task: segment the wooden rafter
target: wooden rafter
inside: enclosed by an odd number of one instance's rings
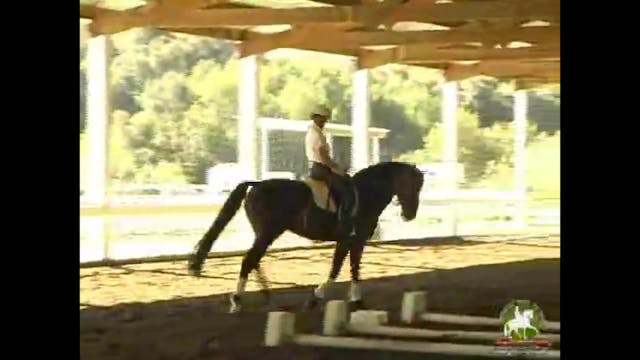
[[[302,25],[306,24],[333,23],[389,24],[404,21],[426,22],[430,23],[477,20],[493,20],[503,18],[525,20],[536,19],[558,21],[560,13],[559,0],[529,0],[525,1],[503,0],[491,0],[476,2],[458,2],[442,4],[435,4],[420,2],[411,2],[400,5],[382,3],[373,5],[298,8],[286,9],[256,8],[234,8],[198,10],[177,8],[163,5],[154,6],[143,11],[129,10],[115,14],[111,12],[97,12],[91,27],[91,32],[99,34],[110,34],[136,27],[193,28],[201,28],[225,26],[250,26],[282,24]]]
[[[548,79],[549,78],[559,78],[560,74],[560,62],[535,62],[523,61],[519,62],[490,60],[471,65],[451,64],[445,69],[444,73],[446,80],[463,80],[467,78],[482,75],[495,77],[540,78]]]
[[[88,5],[80,5],[80,17],[91,19],[90,29],[93,34],[110,34],[138,27],[150,27],[162,30],[230,40],[238,43],[241,56],[258,54],[281,48],[289,48],[325,52],[356,57],[361,68],[371,68],[390,63],[398,63],[442,69],[448,79],[458,80],[478,75],[513,78],[531,82],[559,81],[560,37],[559,28],[560,0],[457,0],[447,3],[424,0],[316,0],[319,6],[302,6],[290,8],[270,8],[228,0],[147,0],[146,5],[127,10],[103,9]],[[549,26],[523,27],[519,25],[535,20],[548,22]],[[525,42],[534,46],[517,48],[505,48],[511,42]],[[275,30],[268,25],[288,24],[290,30],[282,31],[282,25]],[[478,61],[472,65],[462,65],[460,61]],[[436,29],[428,24],[437,24],[449,27]],[[390,46],[383,49],[372,48]]]
[[[380,50],[360,50],[359,57],[359,66],[362,68],[374,68],[389,63],[414,63],[443,62],[497,60],[528,60],[532,59],[541,60],[559,60],[560,56],[560,50],[559,46],[535,46],[520,48],[508,48],[498,49],[492,48],[488,49],[484,48],[470,49],[443,49],[428,45],[420,44],[412,44],[410,45],[403,45],[392,48]]]
[[[483,28],[471,30],[461,29],[438,31],[376,31],[372,32],[362,31],[339,32],[322,27],[308,26],[245,41],[241,46],[241,53],[246,56],[263,53],[278,48],[295,48],[306,49],[310,46],[323,49],[356,48],[366,46],[389,45],[397,45],[419,43],[441,44],[479,42],[490,46],[518,41],[536,44],[558,44],[560,39],[559,26],[499,29]],[[314,36],[320,33],[324,36]]]
[[[159,5],[175,8],[184,9],[200,9],[209,7],[222,6],[229,4],[230,0],[156,0]]]

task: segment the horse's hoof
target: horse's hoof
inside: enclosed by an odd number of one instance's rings
[[[202,271],[201,267],[196,265],[192,263],[189,263],[187,269],[188,267],[188,273],[190,276],[199,277],[201,276]]]
[[[241,309],[242,308],[240,295],[236,294],[233,294],[230,298],[231,306],[229,312],[229,314],[233,314],[238,313]]]
[[[362,300],[356,300],[354,301],[350,301],[349,304],[349,308],[353,311],[361,310],[366,309]]]
[[[196,277],[201,277],[201,269],[195,269],[189,268],[188,270],[188,274],[191,276]]]

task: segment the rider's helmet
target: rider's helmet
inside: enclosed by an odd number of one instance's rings
[[[324,117],[326,118],[330,118],[331,116],[331,110],[327,107],[323,105],[316,105],[312,110],[310,114],[311,116],[315,115],[319,115]]]

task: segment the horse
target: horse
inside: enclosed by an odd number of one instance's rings
[[[395,196],[401,207],[401,216],[406,222],[415,219],[420,201],[420,193],[424,182],[423,173],[412,164],[391,161],[374,164],[359,171],[351,178],[357,201],[352,213],[353,232],[346,232],[339,224],[335,211],[322,206],[318,198],[318,190],[303,180],[275,179],[240,182],[229,195],[211,226],[197,243],[188,261],[188,273],[193,276],[200,276],[203,264],[214,242],[238,211],[244,199],[245,211],[255,236],[253,244],[243,258],[235,292],[230,295],[231,308],[229,312],[234,313],[241,310],[241,297],[244,292],[248,276],[252,271],[256,271],[261,291],[268,301],[270,295],[267,277],[260,267],[260,261],[271,244],[287,230],[313,241],[336,241],[331,269],[327,281],[314,289],[309,305],[313,306],[324,299],[327,288],[337,277],[348,252],[351,268],[350,305],[357,308],[363,306],[359,284],[360,278],[360,263],[365,244],[372,236],[378,224],[379,216]]]

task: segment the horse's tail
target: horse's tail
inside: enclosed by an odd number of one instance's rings
[[[232,191],[222,207],[212,225],[197,244],[194,251],[189,260],[189,270],[192,275],[199,275],[204,261],[212,246],[226,226],[233,218],[239,209],[246,195],[248,188],[259,183],[259,182],[246,181],[241,183]]]

